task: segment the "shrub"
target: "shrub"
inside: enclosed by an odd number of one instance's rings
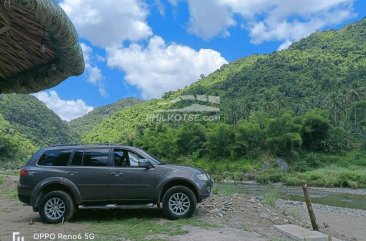
[[[359,181],[360,179],[360,175],[357,174],[357,173],[349,171],[345,171],[341,173],[340,173],[337,177],[336,181],[335,186],[342,187],[351,187],[356,185],[354,183]]]
[[[291,176],[290,175],[286,176],[283,180],[284,184],[291,186],[298,186],[302,184],[303,179],[302,179],[297,175]]]
[[[318,156],[314,153],[308,153],[305,157],[305,161],[309,167],[314,168],[318,167],[320,163],[320,160]]]

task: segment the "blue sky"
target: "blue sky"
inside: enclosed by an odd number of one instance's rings
[[[86,114],[96,107],[112,103],[120,99],[132,96],[143,99],[159,98],[166,91],[179,89],[198,80],[201,74],[209,74],[224,64],[246,56],[269,53],[287,48],[290,44],[316,31],[338,28],[365,17],[366,2],[361,0],[224,0],[103,0],[62,0],[60,5],[72,20],[79,34],[87,69],[83,75],[69,78],[54,88],[34,94],[63,119],[68,121]]]

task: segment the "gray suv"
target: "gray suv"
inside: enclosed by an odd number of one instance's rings
[[[120,208],[126,205],[138,205],[153,204],[158,206],[162,205],[164,214],[171,219],[190,217],[193,213],[197,203],[210,196],[213,184],[212,180],[208,174],[202,170],[194,168],[175,165],[162,164],[157,158],[143,150],[135,147],[116,145],[66,145],[43,148],[36,152],[21,170],[18,188],[18,197],[20,201],[33,207],[34,211],[39,213],[43,221],[47,223],[57,223],[69,220],[77,209],[97,209]]]

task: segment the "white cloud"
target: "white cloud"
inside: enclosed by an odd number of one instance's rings
[[[74,100],[64,100],[59,97],[56,91],[52,91],[46,92],[47,91],[43,91],[33,95],[41,101],[45,103],[49,109],[50,109],[56,113],[62,120],[69,121],[80,117],[88,113],[94,109],[93,107],[87,105],[84,101],[80,99]]]
[[[203,38],[213,37],[223,33],[227,33],[229,28],[235,24],[235,20],[241,21],[241,25],[249,31],[252,43],[259,44],[268,41],[282,41],[280,49],[288,47],[291,43],[309,35],[311,33],[326,27],[334,26],[354,16],[353,5],[354,0],[285,0],[258,0],[254,1],[232,0],[206,0],[202,1],[186,0],[188,2],[190,14],[190,21],[189,30],[195,34]],[[170,1],[171,4],[176,5],[176,1]]]
[[[216,1],[208,0],[188,0],[189,6],[190,16],[189,31],[195,34],[204,38],[204,39],[208,39],[220,34],[225,35],[229,35],[228,28],[236,24],[232,18],[228,7],[225,6]]]
[[[150,39],[147,48],[137,44],[133,44],[126,48],[113,48],[107,49],[107,58],[109,67],[117,67],[126,73],[125,80],[130,84],[136,86],[141,89],[143,98],[147,99],[161,97],[164,92],[184,87],[198,80],[201,74],[208,74],[219,68],[227,62],[220,54],[220,53],[210,49],[202,49],[198,51],[186,46],[175,44],[175,43],[167,45],[161,37],[155,36]]]
[[[142,0],[101,0],[64,0],[60,5],[73,22],[80,36],[89,40],[92,44],[100,47],[115,46],[120,44],[125,40],[130,40],[134,41],[144,39],[152,34],[150,27],[146,24],[146,18],[149,11]]]
[[[92,64],[92,56],[93,52],[92,48],[84,43],[81,43],[81,45],[83,52],[85,64],[85,68],[88,75],[87,80],[90,83],[98,87],[99,91],[102,96],[106,96],[107,95],[103,80],[105,78],[104,77],[100,68],[95,65]],[[98,55],[97,58],[98,60]]]
[[[291,43],[309,35],[314,32],[323,28],[336,25],[352,17],[353,15],[352,0],[325,0],[320,2],[316,0],[283,1],[278,0],[277,4],[273,6],[266,14],[266,16],[262,21],[249,20],[248,26],[252,42],[256,44],[274,40],[283,41],[279,49],[287,48]]]

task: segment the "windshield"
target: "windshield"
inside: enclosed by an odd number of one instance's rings
[[[151,154],[144,150],[140,149],[138,149],[141,153],[149,158],[149,160],[153,162],[152,164],[155,165],[161,165],[163,164],[157,157],[152,154]]]

